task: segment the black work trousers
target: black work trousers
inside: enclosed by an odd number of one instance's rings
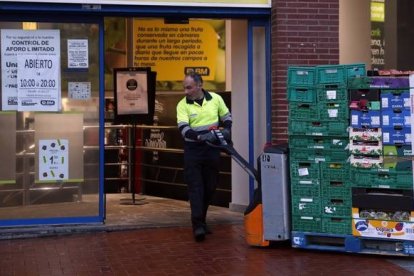
[[[184,177],[188,187],[188,193],[191,209],[191,220],[193,229],[200,227],[205,227],[206,223],[207,210],[212,200],[217,186],[220,163],[220,152],[217,148],[213,148],[204,143],[190,142],[186,142],[184,148]]]

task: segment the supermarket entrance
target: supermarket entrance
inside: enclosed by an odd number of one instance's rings
[[[111,41],[106,43],[105,61],[105,194],[130,193],[132,185],[130,176],[135,171],[135,190],[138,198],[146,195],[187,201],[187,189],[183,179],[183,143],[182,138],[176,127],[176,105],[183,96],[182,80],[185,70],[191,65],[203,75],[205,89],[220,94],[236,119],[233,126],[233,139],[235,146],[245,157],[253,163],[270,135],[269,125],[269,65],[267,40],[269,35],[266,21],[250,21],[246,19],[191,19],[183,21],[169,21],[165,19],[125,18],[105,18],[105,37]],[[152,69],[157,75],[154,118],[151,125],[138,124],[135,157],[136,163],[133,168],[130,163],[132,153],[131,125],[117,124],[113,114],[114,97],[112,68],[127,67],[134,67],[148,64],[148,60],[152,61]],[[253,189],[253,182],[237,164],[232,164],[231,158],[223,153],[221,162],[220,181],[213,204],[220,207],[239,206],[247,206],[249,199],[249,190]],[[146,40],[141,37],[150,36],[180,36],[176,30],[190,30],[188,36],[198,37],[196,47],[202,49],[193,54],[194,60],[205,59],[209,61],[208,66],[201,66],[199,62],[189,62],[187,56],[182,56],[170,63],[166,56],[159,57],[161,49],[171,47],[164,45],[164,39]],[[176,39],[175,43],[182,48],[192,48],[192,42],[184,39]],[[171,70],[171,66],[179,67],[181,62],[182,66],[176,70]],[[153,30],[168,30],[161,33]],[[158,49],[153,52],[146,49]]]

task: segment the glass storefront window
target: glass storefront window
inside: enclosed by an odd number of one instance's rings
[[[29,30],[21,31],[29,25],[22,22],[0,22],[2,51],[0,55],[1,67],[0,93],[2,100],[0,115],[0,142],[1,153],[0,162],[7,165],[0,170],[0,220],[80,217],[99,216],[99,49],[99,24],[81,23],[51,23],[31,22]],[[7,44],[19,48],[6,48]]]

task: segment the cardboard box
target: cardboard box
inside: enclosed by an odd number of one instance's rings
[[[353,236],[368,237],[386,239],[414,240],[414,222],[389,221],[383,220],[356,219],[352,219],[352,232]]]
[[[395,110],[389,109],[385,109],[387,110],[382,110],[382,127],[403,128],[401,127],[411,128],[411,114],[410,110],[404,109],[397,112]]]
[[[411,143],[411,128],[408,128],[404,127],[401,129],[387,128],[385,127],[382,129],[383,133],[383,144],[386,145],[397,145],[395,144],[404,145],[410,145]]]
[[[383,163],[383,157],[381,156],[371,156],[355,155],[351,155],[350,160],[350,162],[351,166],[359,168],[381,168]]]
[[[412,160],[413,158],[411,145],[403,145],[399,146],[393,145],[383,145],[384,162],[383,166],[388,169],[393,168],[399,171],[412,171]]]
[[[381,141],[365,141],[351,140],[349,144],[349,149],[351,154],[360,155],[376,155],[374,156],[382,155],[382,150],[383,146]]]
[[[363,111],[355,110],[351,110],[351,126],[354,127],[369,127],[374,128],[381,127],[381,115],[380,111],[375,110]]]
[[[401,110],[405,109],[410,110],[410,94],[408,90],[402,90],[404,91],[396,90],[400,92],[398,93],[392,92],[392,90],[388,91],[387,90],[383,90],[382,92],[381,90],[381,108],[384,109],[389,109],[393,110],[397,109]]]
[[[382,129],[380,128],[350,128],[350,132],[349,134],[350,140],[363,141],[382,141]]]
[[[359,215],[359,208],[352,208],[352,232],[353,236],[369,237],[376,238],[393,239],[410,240],[414,240],[414,215],[412,211],[410,214],[410,221],[399,221],[387,220],[373,219],[361,218]]]

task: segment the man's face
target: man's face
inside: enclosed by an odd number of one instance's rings
[[[183,82],[184,91],[186,95],[187,98],[191,100],[199,99],[202,95],[202,86],[201,84],[197,84],[191,77],[186,77]]]

